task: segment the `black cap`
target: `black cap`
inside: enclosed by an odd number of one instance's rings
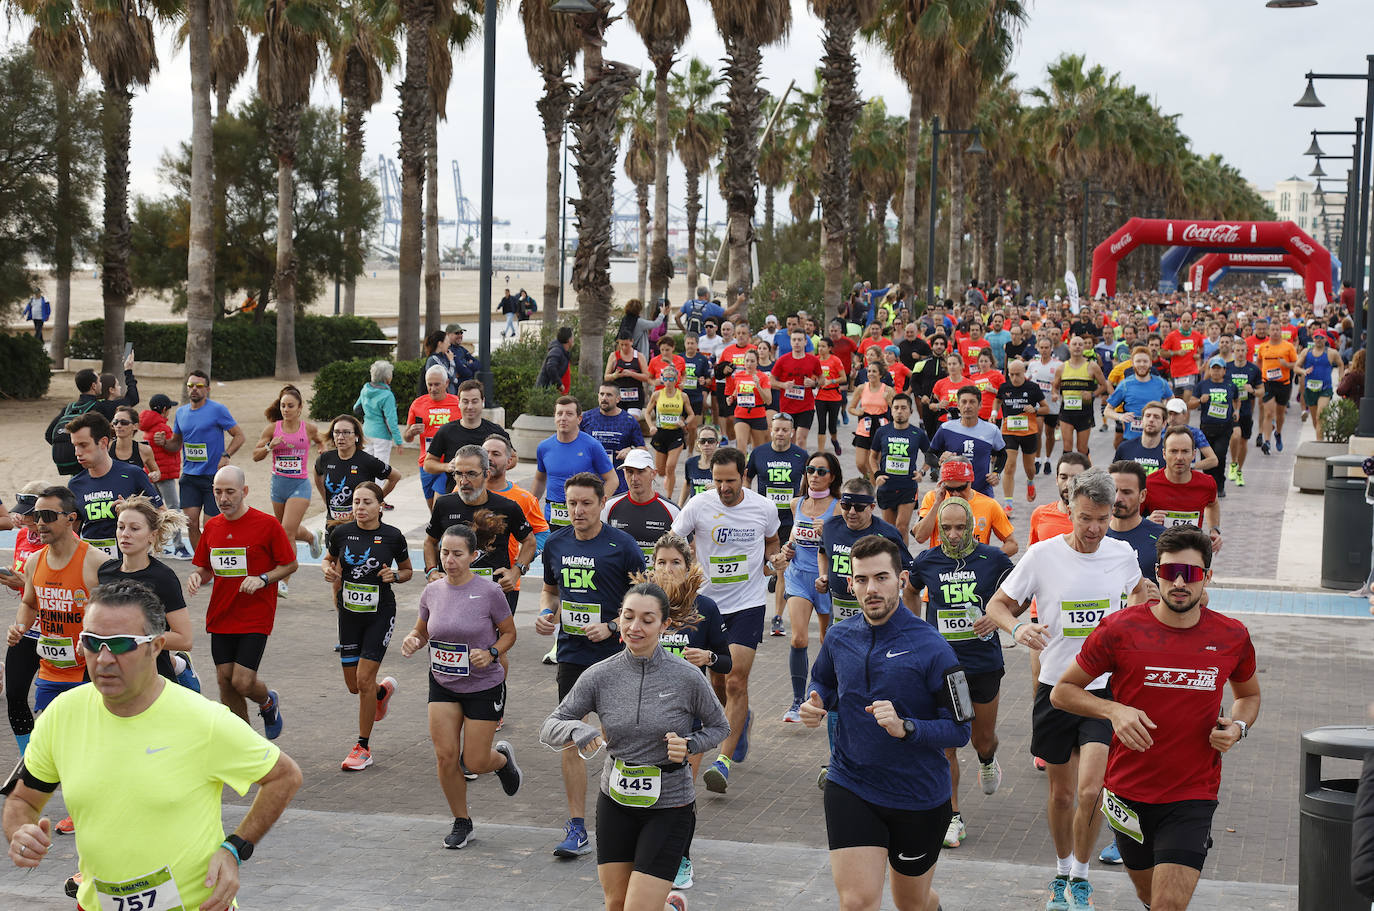
[[[17,494],[15,505],[9,512],[19,515],[30,515],[35,510],[36,506],[37,495],[33,494]]]
[[[156,411],[162,411],[173,406],[175,404],[171,398],[164,394],[159,393],[153,395],[149,401],[149,408]]]

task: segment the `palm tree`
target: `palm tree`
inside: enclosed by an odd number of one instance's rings
[[[70,326],[71,278],[74,255],[74,235],[87,211],[73,188],[74,152],[74,131],[79,126],[72,117],[73,98],[79,91],[84,59],[80,29],[61,22],[36,25],[29,37],[36,65],[52,79],[55,95],[56,121],[53,125],[56,154],[54,273],[55,284],[51,356],[54,363],[61,364],[65,360]]]
[[[852,167],[859,190],[858,195],[866,208],[871,207],[878,232],[876,256],[877,270],[874,279],[881,279],[885,272],[887,234],[886,229],[887,212],[894,196],[901,184],[904,161],[901,148],[906,129],[905,119],[888,115],[885,101],[880,97],[871,100],[865,104],[851,143]]]
[[[277,304],[276,355],[275,378],[290,381],[299,377],[295,340],[296,292],[296,261],[294,251],[294,171],[301,118],[320,59],[321,44],[327,40],[331,25],[329,6],[321,0],[240,0],[240,13],[249,27],[260,36],[256,55],[258,92],[269,107],[269,141],[277,161],[277,251],[275,285]]]
[[[668,82],[674,56],[678,53],[690,30],[691,22],[686,0],[629,0],[627,10],[630,19],[645,44],[654,67],[655,136],[653,141],[654,175],[653,239],[650,254],[650,289],[655,302],[665,298],[673,269],[667,248],[668,226],[668,176],[667,169],[671,146],[671,135],[675,125],[671,121],[671,99]]]
[[[854,56],[854,38],[860,26],[869,24],[878,13],[880,0],[809,0],[810,8],[824,21],[823,54],[823,110],[827,166],[820,180],[823,218],[826,234],[823,262],[825,279],[823,304],[827,318],[837,313],[843,292],[844,258],[851,231],[857,229],[850,222],[851,143],[854,125],[862,106],[857,90],[857,62]]]
[[[609,274],[611,216],[614,203],[614,169],[617,147],[614,136],[615,120],[623,97],[634,89],[640,70],[620,63],[603,59],[604,35],[610,19],[611,0],[592,0],[594,11],[573,16],[582,41],[583,83],[571,107],[570,118],[572,123],[579,197],[573,201],[578,237],[571,282],[578,296],[581,336],[578,371],[584,376],[599,376],[602,371],[603,345],[613,291]]]
[[[187,333],[185,361],[188,370],[200,370],[209,376],[212,369],[212,338],[215,296],[215,238],[213,158],[212,75],[211,0],[189,0],[186,7],[186,27],[189,46],[191,95],[191,143],[190,212],[187,265]]]
[[[573,96],[572,85],[567,76],[580,47],[579,38],[570,17],[551,12],[546,0],[521,0],[520,9],[528,54],[544,82],[544,92],[537,104],[543,126],[546,146],[546,191],[543,300],[543,320],[546,328],[553,329],[558,321],[558,293],[564,266],[560,238],[560,224],[563,201],[562,181],[559,161],[567,112]]]
[[[368,111],[380,100],[384,85],[384,74],[393,69],[399,58],[395,35],[400,23],[400,9],[393,0],[352,0],[339,11],[337,37],[330,47],[330,73],[339,86],[341,95],[345,180],[341,182],[354,195],[362,184],[361,164],[364,147],[364,120]],[[362,231],[354,225],[346,232],[344,243],[346,255],[354,259],[362,258]],[[342,312],[350,315],[355,312],[356,278],[349,275],[344,286]]]
[[[724,72],[729,83],[727,110],[729,121],[725,136],[723,188],[727,209],[727,241],[730,252],[728,280],[732,292],[747,291],[750,285],[750,255],[753,238],[753,219],[757,201],[758,136],[762,114],[761,103],[766,94],[758,87],[763,48],[783,38],[790,28],[792,15],[789,0],[710,0],[717,29],[724,41],[727,61]]]
[[[439,16],[437,0],[400,0],[406,38],[404,78],[400,86],[400,106],[398,117],[400,140],[398,153],[401,175],[401,223],[398,260],[399,278],[397,357],[405,359],[418,357],[420,348],[420,285],[422,266],[423,227],[421,221],[423,188],[426,175],[426,153],[430,126],[432,94],[429,89],[431,34]]]
[[[654,138],[657,132],[653,112],[656,108],[654,81],[647,74],[643,82],[627,95],[622,102],[616,125],[616,140],[625,143],[624,172],[635,186],[638,211],[638,299],[644,301],[648,276],[649,256],[648,236],[650,215],[649,206],[649,188],[655,177]]]
[[[779,114],[772,131],[760,145],[758,172],[760,184],[764,187],[764,234],[771,243],[775,238],[774,218],[775,212],[775,191],[787,184],[792,129],[795,121],[796,106],[788,103]],[[771,116],[779,100],[770,94],[764,104],[764,110]]]
[[[722,80],[714,76],[710,67],[698,58],[689,59],[685,73],[675,73],[672,78],[675,103],[683,112],[681,129],[677,133],[676,150],[686,172],[686,209],[688,240],[687,269],[686,277],[689,293],[694,293],[698,284],[697,241],[698,220],[701,212],[701,175],[707,171],[718,152],[724,135],[725,120],[714,98]]]
[[[210,72],[211,82],[216,98],[216,119],[227,113],[231,92],[246,71],[249,61],[249,53],[246,37],[239,23],[235,0],[209,0],[208,8],[210,23]]]

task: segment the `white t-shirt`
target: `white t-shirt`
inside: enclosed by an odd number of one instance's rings
[[[1062,362],[1052,357],[1048,364],[1043,363],[1037,355],[1027,365],[1027,377],[1038,385],[1044,393],[1046,402],[1049,406],[1049,414],[1055,415],[1059,414],[1060,406],[1058,400],[1052,400],[1053,392],[1053,380],[1056,372],[1062,366]]]
[[[721,352],[726,346],[725,338],[719,335],[712,337],[703,334],[699,339],[699,351],[708,355],[713,361],[718,359]]]
[[[716,490],[710,490],[691,498],[673,522],[673,531],[685,537],[694,537],[696,553],[708,580],[700,593],[716,601],[722,615],[768,604],[767,583],[764,571],[766,537],[778,535],[780,524],[777,505],[750,489],[743,489],[743,499],[733,507],[724,507]]]
[[[1018,603],[1035,596],[1040,624],[1049,628],[1051,641],[1041,653],[1039,681],[1052,686],[1057,683],[1076,657],[1085,639],[1107,615],[1125,607],[1130,593],[1141,579],[1137,555],[1127,542],[1109,538],[1102,540],[1096,553],[1084,554],[1071,548],[1063,534],[1032,545],[1002,584],[1001,589]],[[1109,675],[1102,675],[1091,682],[1087,689],[1097,689],[1105,685]]]

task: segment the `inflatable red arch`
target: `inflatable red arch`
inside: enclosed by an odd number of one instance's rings
[[[1221,271],[1228,268],[1244,268],[1267,267],[1277,270],[1287,269],[1302,275],[1304,270],[1303,262],[1291,254],[1231,252],[1206,254],[1190,266],[1187,273],[1194,291],[1206,292],[1211,281]]]
[[[1228,252],[1263,251],[1268,252],[1279,251],[1297,258],[1308,301],[1314,301],[1319,294],[1329,301],[1332,295],[1331,282],[1332,265],[1329,251],[1291,221],[1272,222],[1210,221],[1183,219],[1147,219],[1135,217],[1129,220],[1095,248],[1089,290],[1094,297],[1115,296],[1119,261],[1135,248],[1142,245],[1199,247]]]

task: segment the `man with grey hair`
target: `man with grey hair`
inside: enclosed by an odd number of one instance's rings
[[[242,719],[248,721],[246,700],[250,699],[259,707],[268,739],[276,739],[284,726],[277,693],[263,684],[258,672],[274,622],[278,593],[277,584],[297,570],[295,548],[274,516],[247,506],[248,488],[242,469],[229,464],[214,474],[213,493],[219,513],[208,521],[198,541],[186,590],[194,596],[208,580],[213,582],[206,614],[206,627],[211,637],[211,651],[216,670],[221,702]]]
[[[1112,476],[1101,467],[1086,470],[1070,480],[1069,505],[1072,530],[1033,544],[990,601],[985,613],[1017,642],[1041,654],[1040,669],[1032,718],[1031,754],[1046,761],[1049,781],[1048,822],[1058,861],[1046,911],[1089,908],[1092,887],[1087,878],[1089,861],[1102,823],[1096,810],[1104,778],[1112,730],[1110,722],[1071,714],[1051,706],[1050,692],[1076,658],[1084,641],[1106,616],[1133,603],[1142,603],[1150,586],[1142,577],[1136,556],[1128,543],[1107,537],[1116,491]],[[1106,673],[1090,682],[1086,690],[1110,699]],[[1039,622],[1017,619],[1036,600]]]
[[[443,368],[436,365],[425,372],[426,394],[420,396],[413,401],[408,411],[403,438],[408,442],[420,437],[422,441],[419,459],[421,488],[427,504],[432,510],[436,497],[447,492],[448,475],[441,468],[431,472],[425,468],[428,447],[440,429],[451,421],[458,420],[461,414],[461,403],[458,396],[448,392],[448,374]]]
[[[433,508],[423,547],[426,583],[444,576],[439,559],[439,543],[446,529],[459,524],[469,525],[476,536],[482,552],[472,561],[472,571],[500,584],[513,614],[516,608],[519,578],[527,572],[535,554],[535,536],[523,510],[517,502],[487,490],[487,479],[490,472],[489,454],[483,446],[470,444],[458,449],[450,464],[455,492],[438,497]],[[512,567],[509,544],[512,538],[519,543],[519,550]]]

